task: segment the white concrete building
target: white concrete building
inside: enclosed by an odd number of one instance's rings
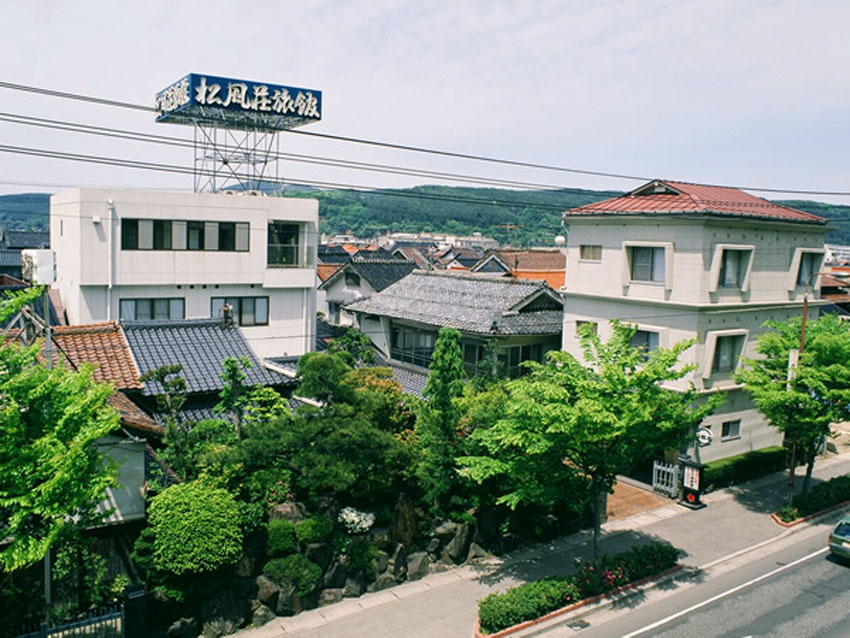
[[[51,197],[51,245],[56,254],[57,282],[69,323],[78,324],[117,319],[130,320],[220,317],[226,301],[233,307],[233,315],[258,357],[300,355],[314,348],[316,311],[315,292],[318,204],[315,200],[218,193],[186,193],[92,188],[77,188]]]
[[[576,329],[583,322],[594,322],[603,341],[610,331],[608,321],[615,318],[639,326],[634,340],[650,348],[670,346],[687,338],[697,341],[683,356],[683,362],[697,366],[687,379],[704,393],[726,392],[728,401],[703,423],[712,430],[713,442],[700,450],[703,462],[781,443],[781,434],[767,423],[732,376],[742,356],[755,357],[754,340],[767,319],[783,320],[800,315],[805,282],[811,278],[814,291],[813,313],[817,314],[820,281],[811,275],[820,270],[824,255],[825,219],[771,203],[735,189],[670,182],[654,181],[623,196],[567,211],[564,218],[569,230],[563,340],[563,349],[581,359]]]

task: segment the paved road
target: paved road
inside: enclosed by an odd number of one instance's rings
[[[823,524],[763,548],[755,553],[706,573],[696,572],[693,581],[680,583],[648,595],[646,600],[632,601],[620,609],[601,611],[583,617],[590,625],[583,629],[562,625],[538,634],[548,637],[609,638],[846,638],[850,637],[850,567],[829,557],[824,541],[832,524]]]

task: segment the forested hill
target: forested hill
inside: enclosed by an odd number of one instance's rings
[[[422,231],[465,235],[476,231],[514,245],[552,245],[555,236],[563,233],[559,214],[564,210],[618,195],[618,192],[571,189],[558,191],[521,191],[502,189],[435,186],[422,186],[413,188],[383,191],[379,193],[364,193],[349,191],[296,190],[287,192],[287,196],[317,198],[320,203],[321,231],[330,235],[351,232],[357,236],[369,237],[385,231],[414,232]],[[0,196],[0,226],[13,229],[47,230],[49,195],[42,192]],[[827,235],[827,243],[850,244],[850,206],[829,204],[805,200],[785,200],[778,203],[828,218],[833,229]]]

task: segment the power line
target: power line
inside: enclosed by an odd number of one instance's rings
[[[474,161],[574,174],[638,181],[650,181],[656,177],[650,177],[602,171],[586,170],[546,164],[528,162],[427,148],[352,137],[297,130],[292,129],[285,132],[299,135],[372,146]],[[29,92],[37,94],[98,104],[151,112],[155,112],[154,107],[126,102],[14,83],[0,81],[0,88]],[[702,184],[750,191],[807,195],[834,196],[850,196],[850,191],[836,191],[797,189],[783,189],[767,187],[712,184]]]

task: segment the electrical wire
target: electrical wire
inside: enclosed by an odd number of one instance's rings
[[[651,181],[655,177],[650,177],[602,171],[597,171],[521,161],[434,149],[359,138],[291,129],[284,132],[299,135],[411,152],[504,165],[575,174],[638,181]],[[0,81],[0,88],[28,92],[43,95],[109,106],[125,108],[155,113],[154,107],[74,93],[58,91],[45,88]],[[850,196],[850,191],[837,191],[798,189],[783,189],[767,187],[708,184],[700,184],[752,191],[790,194],[832,196]]]

